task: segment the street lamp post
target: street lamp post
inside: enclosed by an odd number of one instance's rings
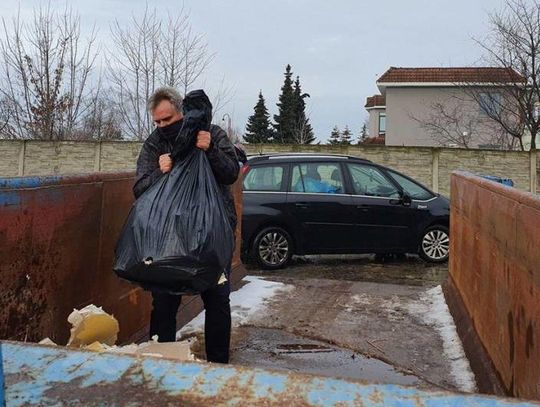
[[[227,116],[227,124],[226,126],[227,130],[227,134],[229,138],[232,142],[232,134],[231,119],[230,115],[227,113],[225,113],[222,118],[222,122],[225,123],[225,119]]]

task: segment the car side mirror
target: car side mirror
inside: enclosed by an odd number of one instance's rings
[[[401,198],[403,206],[411,206],[412,202],[412,200],[410,196],[408,194],[404,193]]]

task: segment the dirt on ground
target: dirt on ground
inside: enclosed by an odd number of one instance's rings
[[[385,256],[363,255],[336,255],[334,256],[309,256],[295,257],[292,262],[287,268],[273,271],[262,270],[252,263],[246,263],[249,274],[271,277],[312,278],[353,281],[361,281],[383,283],[391,283],[401,285],[424,286],[437,286],[447,279],[448,271],[448,263],[438,264],[426,263],[416,256],[404,255],[389,255]]]

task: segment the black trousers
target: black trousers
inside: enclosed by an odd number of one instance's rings
[[[208,362],[229,363],[229,354],[231,327],[231,315],[229,298],[230,290],[230,283],[228,280],[225,284],[219,285],[200,294],[203,301],[205,310],[205,347]],[[158,335],[158,342],[174,342],[176,339],[176,317],[181,301],[181,296],[157,292],[153,292],[153,308],[151,313],[150,330],[150,337]]]

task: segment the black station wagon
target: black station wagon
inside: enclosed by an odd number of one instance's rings
[[[251,156],[244,168],[244,181],[242,229],[243,251],[255,259],[265,269],[283,268],[295,254],[416,253],[429,262],[445,262],[449,253],[449,200],[401,173],[358,157],[330,155],[296,154]]]

